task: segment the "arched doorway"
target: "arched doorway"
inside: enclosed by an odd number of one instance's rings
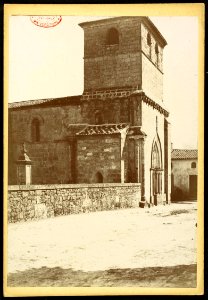
[[[95,183],[103,183],[103,177],[101,173],[99,172],[98,171],[95,175]]]
[[[151,182],[150,187],[150,200],[152,204],[157,205],[158,203],[158,198],[162,193],[162,177],[163,173],[162,164],[162,156],[160,144],[158,135],[157,137],[158,138],[154,140],[152,148],[151,159],[150,179]]]

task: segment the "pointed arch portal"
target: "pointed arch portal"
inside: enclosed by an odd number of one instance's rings
[[[159,138],[159,136],[157,135],[153,142],[151,156],[151,160],[150,179],[150,198],[151,202],[157,205],[157,196],[158,194],[162,194],[162,177],[163,173],[162,160],[162,155],[161,146]]]

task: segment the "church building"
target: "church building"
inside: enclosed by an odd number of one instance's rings
[[[163,49],[168,43],[148,17],[129,17],[116,17],[94,21],[86,22],[79,24],[84,31],[84,90],[82,95],[50,99],[22,101],[9,104],[9,185],[19,185],[23,184],[17,174],[17,162],[21,154],[23,143],[28,157],[31,161],[31,184],[38,185],[46,184],[115,183],[141,183],[141,202],[151,205],[170,203],[171,183],[171,154],[170,125],[168,121],[169,112],[165,108],[163,96]]]

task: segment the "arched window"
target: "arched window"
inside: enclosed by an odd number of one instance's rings
[[[98,171],[95,175],[95,182],[98,183],[103,183],[103,177],[101,173],[99,172]]]
[[[32,141],[35,142],[39,142],[40,140],[40,123],[38,119],[36,118],[34,119],[33,120],[31,126],[31,133]]]
[[[191,168],[196,168],[196,162],[192,162],[191,164]]]
[[[110,45],[119,44],[119,34],[117,30],[118,29],[112,28],[111,27],[108,31],[107,38],[107,44]]]
[[[157,66],[159,62],[159,50],[157,42],[155,45],[156,61]]]
[[[95,123],[96,125],[104,123],[103,122],[103,116],[101,112],[96,112],[95,115]]]
[[[158,56],[159,51],[158,44],[156,42],[155,47],[155,52]]]
[[[147,45],[150,46],[151,46],[151,37],[149,33],[147,35]]]

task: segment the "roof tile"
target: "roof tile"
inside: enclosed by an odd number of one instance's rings
[[[194,149],[173,149],[171,154],[171,158],[174,159],[197,159],[198,157],[198,150]]]
[[[121,133],[124,129],[128,129],[129,125],[125,123],[122,123],[118,124],[111,124],[93,125],[89,125],[79,132],[75,134],[79,135],[97,135]]]
[[[18,102],[8,103],[8,105],[9,109],[22,108],[30,106],[43,105],[56,105],[71,104],[79,101],[81,97],[81,96],[77,95],[79,96],[72,96],[56,98],[43,99],[33,100],[22,101]]]

